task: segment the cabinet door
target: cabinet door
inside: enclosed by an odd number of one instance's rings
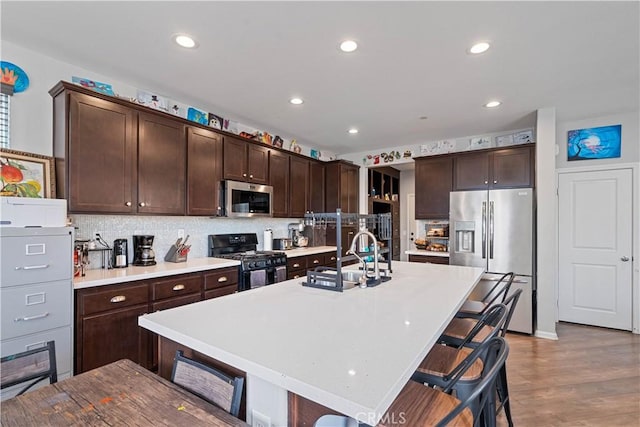
[[[310,161],[309,180],[309,210],[313,212],[325,212],[325,167],[322,163],[315,161]]]
[[[250,182],[262,184],[267,184],[269,179],[268,172],[269,174],[269,152],[272,151],[265,147],[250,143],[247,143],[247,168],[248,176],[244,179]]]
[[[489,180],[489,153],[485,152],[479,153],[468,153],[456,155],[454,159],[454,190],[458,191],[467,190],[480,190],[488,188]]]
[[[307,193],[309,186],[309,161],[295,156],[290,156],[290,185],[289,189],[290,193],[290,216],[293,218],[303,218],[308,209],[307,203],[308,199]]]
[[[223,154],[223,173],[224,179],[240,181],[245,181],[246,171],[246,142],[233,138],[228,137],[224,139]]]
[[[269,180],[270,184],[273,188],[273,217],[289,217],[289,203],[290,199],[289,192],[289,155],[285,153],[279,152],[274,150],[270,155],[270,178]]]
[[[194,127],[187,127],[187,215],[195,215],[218,216],[221,212],[220,190],[222,175],[222,137],[217,133]]]
[[[420,158],[415,160],[415,215],[416,219],[441,219],[449,217],[449,194],[452,189],[452,172],[453,162],[451,157],[440,157],[436,158]]]
[[[143,213],[185,215],[186,147],[185,126],[178,122],[150,114],[140,113],[139,118],[138,165],[138,212]]]
[[[490,184],[490,188],[507,188],[530,187],[534,186],[533,148],[529,147],[523,147],[521,148],[513,148],[496,151],[492,153],[492,178]]]
[[[68,142],[67,175],[66,180],[68,184],[67,195],[70,213],[136,213],[136,115],[132,109],[107,101],[72,92],[69,96],[69,119]]]
[[[84,372],[124,358],[129,359],[147,368],[149,364],[148,356],[149,348],[149,334],[145,329],[138,326],[138,317],[148,312],[148,305],[144,304],[117,311],[106,312],[96,315],[83,317],[81,321],[81,336],[82,346],[81,361],[76,368],[76,374]]]
[[[342,188],[341,193],[341,200],[344,212],[353,213],[359,213],[359,167],[343,166],[344,170],[341,176],[342,180],[341,185]]]

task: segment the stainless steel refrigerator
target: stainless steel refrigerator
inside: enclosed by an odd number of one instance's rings
[[[481,191],[450,192],[450,264],[483,267],[487,272],[470,297],[478,299],[488,291],[503,273],[514,272],[515,276],[510,292],[519,288],[523,290],[510,323],[509,330],[531,334],[534,327],[535,287],[535,255],[534,190],[529,188]]]

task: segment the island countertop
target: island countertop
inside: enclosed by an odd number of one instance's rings
[[[383,415],[481,277],[483,268],[400,262],[393,262],[393,279],[376,287],[363,289],[355,288],[341,292],[304,287],[298,279],[142,316],[138,319],[141,326],[169,339],[237,368],[276,386],[362,421],[372,422],[371,414],[379,420]],[[229,327],[212,328],[218,324]]]

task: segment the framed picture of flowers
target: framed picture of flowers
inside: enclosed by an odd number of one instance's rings
[[[55,198],[55,186],[54,159],[51,157],[30,153],[6,149],[0,149],[0,165],[1,169],[0,180],[0,196],[6,196],[40,198]]]

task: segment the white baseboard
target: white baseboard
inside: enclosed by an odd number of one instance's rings
[[[534,334],[535,337],[552,340],[557,340],[559,339],[557,333],[553,332],[544,331],[538,330],[536,330]]]

